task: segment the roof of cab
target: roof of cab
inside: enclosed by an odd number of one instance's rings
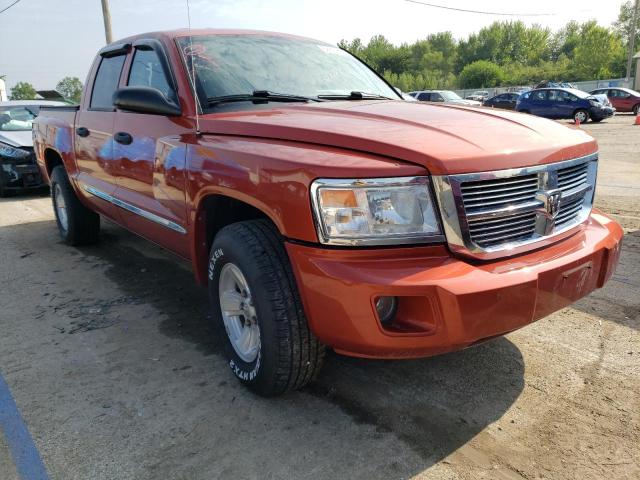
[[[112,44],[118,44],[130,42],[144,38],[154,38],[168,40],[192,36],[223,35],[244,35],[249,36],[253,35],[270,36],[312,41],[328,45],[333,45],[328,43],[307,37],[277,32],[256,30],[232,29],[215,29],[209,28],[207,29],[181,29],[149,32],[138,34],[132,36],[117,40]]]

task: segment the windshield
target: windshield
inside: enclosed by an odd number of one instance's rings
[[[570,88],[567,89],[567,91],[579,98],[584,99],[590,96],[592,95],[588,93],[581,90]]]
[[[311,40],[265,35],[210,35],[181,38],[177,39],[178,46],[183,53],[189,68],[194,67],[199,96],[207,98],[250,94],[255,91],[267,91],[316,98],[320,95],[348,95],[354,91],[398,99],[399,95],[364,64],[346,52],[336,47]]]
[[[0,106],[0,131],[30,131],[32,128],[32,123],[39,111],[39,106],[24,105],[19,106]]]
[[[459,95],[452,91],[440,91],[442,92],[438,92],[447,100],[460,100],[462,99]]]

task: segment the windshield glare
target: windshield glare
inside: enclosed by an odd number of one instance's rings
[[[353,90],[398,99],[399,95],[365,65],[346,52],[336,47],[310,40],[266,35],[211,35],[179,38],[177,42],[188,66],[195,69],[199,94],[209,98],[233,95],[251,94],[255,89],[311,97],[322,95],[349,95]]]
[[[38,112],[38,106],[0,106],[0,131],[30,131],[32,128],[32,123]]]
[[[442,91],[441,94],[446,100],[460,100],[462,99],[459,95],[452,91]]]

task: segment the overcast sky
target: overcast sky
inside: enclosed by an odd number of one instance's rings
[[[461,8],[514,13],[550,13],[554,15],[534,17],[506,17],[457,12],[432,8],[399,0],[191,0],[192,27],[243,28],[279,31],[307,36],[334,43],[344,38],[360,37],[365,41],[375,34],[383,34],[394,43],[411,42],[434,32],[450,30],[459,39],[497,20],[520,19],[530,24],[538,23],[556,30],[570,20],[584,21],[592,18],[607,26],[616,19],[622,0],[538,0],[534,1],[476,0],[424,0],[432,3]],[[21,0],[18,4],[0,15],[0,75],[5,74],[8,89],[19,81],[28,81],[38,89],[52,89],[63,76],[78,76],[83,82],[95,53],[105,42],[100,0]],[[186,0],[110,0],[114,39],[146,31],[187,27]],[[14,1],[0,0],[0,10]]]

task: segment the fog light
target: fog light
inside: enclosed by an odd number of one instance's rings
[[[395,316],[397,309],[397,298],[393,296],[386,296],[382,297],[378,297],[375,301],[375,306],[379,320],[384,325],[389,325],[393,320]]]

